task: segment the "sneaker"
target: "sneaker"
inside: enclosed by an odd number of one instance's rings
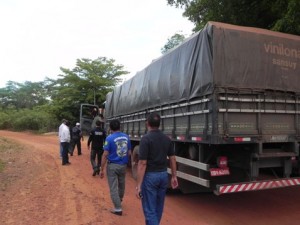
[[[122,209],[121,211],[111,210],[110,212],[113,214],[120,216],[122,216]]]
[[[92,175],[92,176],[96,176],[97,171],[94,171]]]

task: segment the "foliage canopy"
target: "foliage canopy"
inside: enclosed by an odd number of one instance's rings
[[[184,8],[184,13],[182,14],[195,24],[194,32],[203,28],[208,21],[214,21],[227,23],[236,25],[256,27],[293,34],[300,35],[300,0],[220,0],[167,0],[168,4],[177,7]]]
[[[161,53],[164,54],[168,52],[168,51],[182,43],[184,41],[185,37],[183,34],[175,33],[172,37],[168,39],[166,44],[161,49]]]

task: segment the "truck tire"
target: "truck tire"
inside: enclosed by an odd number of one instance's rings
[[[131,162],[132,176],[136,181],[137,178],[137,169],[138,161],[139,149],[139,145],[138,145],[134,147],[131,158]]]

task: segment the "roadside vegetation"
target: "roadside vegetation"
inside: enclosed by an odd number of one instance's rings
[[[0,173],[3,171],[5,163],[4,165],[4,163],[0,158]]]
[[[62,73],[57,80],[47,78],[44,82],[32,82],[28,81],[24,83],[9,81],[5,88],[0,88],[0,129],[5,129],[17,131],[29,130],[36,132],[45,132],[56,131],[60,123],[63,118],[69,120],[73,125],[79,120],[80,104],[85,103],[99,105],[103,104],[107,93],[115,86],[122,81],[121,76],[126,75],[128,72],[123,69],[123,65],[117,65],[114,60],[103,57],[94,60],[88,59],[77,59],[76,66],[72,69],[60,68]]]

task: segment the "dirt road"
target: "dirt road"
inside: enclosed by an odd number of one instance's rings
[[[125,197],[123,203],[123,216],[116,216],[108,212],[112,207],[106,179],[100,179],[99,176],[93,177],[89,159],[89,153],[86,147],[86,139],[83,143],[83,155],[70,157],[71,166],[61,166],[57,135],[37,135],[4,131],[0,131],[0,136],[9,139],[17,141],[23,147],[17,152],[8,149],[6,153],[0,152],[0,158],[7,163],[6,169],[0,174],[0,224],[7,225],[25,224],[60,225],[144,225],[144,219],[140,203],[134,194],[135,183],[128,170]],[[300,220],[300,187],[291,188],[217,196],[210,193],[206,194],[183,195],[179,193],[169,194],[166,199],[165,209],[161,225],[251,225],[264,225],[268,224],[277,225],[298,225]]]

